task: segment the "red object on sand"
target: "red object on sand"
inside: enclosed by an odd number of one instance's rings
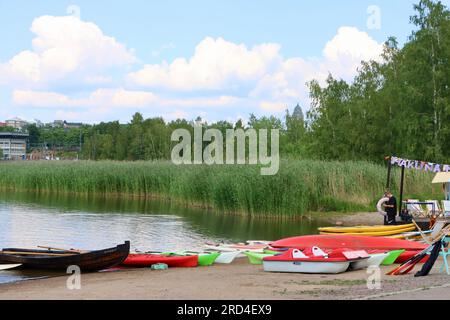
[[[198,255],[186,256],[170,256],[155,254],[130,254],[127,259],[121,264],[125,266],[136,267],[149,267],[154,264],[162,263],[166,264],[170,267],[196,267],[198,264]]]

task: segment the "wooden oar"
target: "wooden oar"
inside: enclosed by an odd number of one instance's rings
[[[39,248],[51,250],[56,251],[63,251],[77,253],[85,253],[89,251],[85,251],[74,249],[64,249],[52,247],[40,246],[36,246]]]
[[[419,225],[418,225],[414,219],[412,221],[420,233],[421,236],[426,243],[430,245],[432,244],[429,239],[423,232]]]
[[[0,251],[0,254],[19,255],[33,255],[52,256],[64,256],[73,255],[76,253],[51,253],[27,252],[9,251]]]

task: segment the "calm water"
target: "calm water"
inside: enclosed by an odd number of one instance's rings
[[[39,245],[63,248],[98,249],[114,246],[127,240],[131,241],[132,250],[150,250],[155,251],[201,249],[205,242],[259,240],[274,240],[295,235],[315,233],[320,222],[308,219],[292,222],[272,221],[220,215],[205,210],[191,209],[152,200],[137,200],[120,198],[84,197],[69,195],[57,195],[26,193],[4,193],[0,194],[0,248],[9,247],[25,247],[34,248]],[[0,271],[0,283],[38,277],[42,275],[11,271]]]

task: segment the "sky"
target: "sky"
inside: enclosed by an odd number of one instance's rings
[[[165,1],[47,0],[36,1],[20,0],[12,1],[0,0],[0,121],[17,116],[26,120],[38,119],[46,123],[58,119],[76,122],[93,123],[118,120],[127,124],[135,112],[141,112],[146,117],[162,117],[169,121],[179,118],[194,119],[198,116],[209,122],[221,120],[235,121],[248,118],[249,114],[282,116],[286,109],[292,110],[299,103],[305,112],[310,108],[309,94],[306,83],[314,79],[322,83],[330,73],[348,81],[352,81],[362,60],[379,60],[383,42],[390,36],[395,36],[403,45],[414,28],[409,23],[415,1],[405,0],[344,0],[340,1],[318,0],[239,0],[169,0]]]

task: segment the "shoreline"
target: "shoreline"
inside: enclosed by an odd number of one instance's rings
[[[0,300],[14,300],[19,299],[32,300],[36,299],[47,300],[97,300],[101,299],[146,300],[282,300],[354,300],[387,299],[391,300],[402,299],[450,299],[450,280],[446,274],[438,272],[443,260],[439,259],[429,276],[421,278],[414,278],[414,273],[422,267],[417,267],[407,276],[387,276],[383,275],[394,266],[381,267],[381,290],[368,290],[367,283],[369,275],[365,269],[336,275],[265,273],[260,266],[250,265],[246,258],[241,258],[231,265],[217,265],[206,267],[172,269],[161,271],[146,269],[135,269],[96,273],[81,274],[81,290],[68,290],[66,284],[68,276],[55,277],[0,285]]]
[[[11,188],[0,186],[0,191],[11,192],[15,192],[23,194],[35,193],[44,195],[69,196],[73,196],[81,198],[108,199],[122,199],[132,201],[140,201],[145,200],[161,202],[167,205],[196,210],[210,211],[212,215],[222,215],[240,217],[244,219],[252,219],[266,221],[298,221],[308,219],[310,220],[315,219],[330,223],[340,223],[338,222],[348,223],[348,226],[353,226],[359,224],[382,224],[383,220],[381,216],[375,212],[371,213],[362,211],[346,212],[348,211],[313,211],[306,213],[295,215],[274,216],[266,213],[248,213],[244,211],[229,211],[218,209],[211,205],[205,204],[198,202],[176,198],[160,194],[148,194],[144,195],[140,194],[120,193],[86,193],[70,191],[53,191],[47,190],[29,189]]]

